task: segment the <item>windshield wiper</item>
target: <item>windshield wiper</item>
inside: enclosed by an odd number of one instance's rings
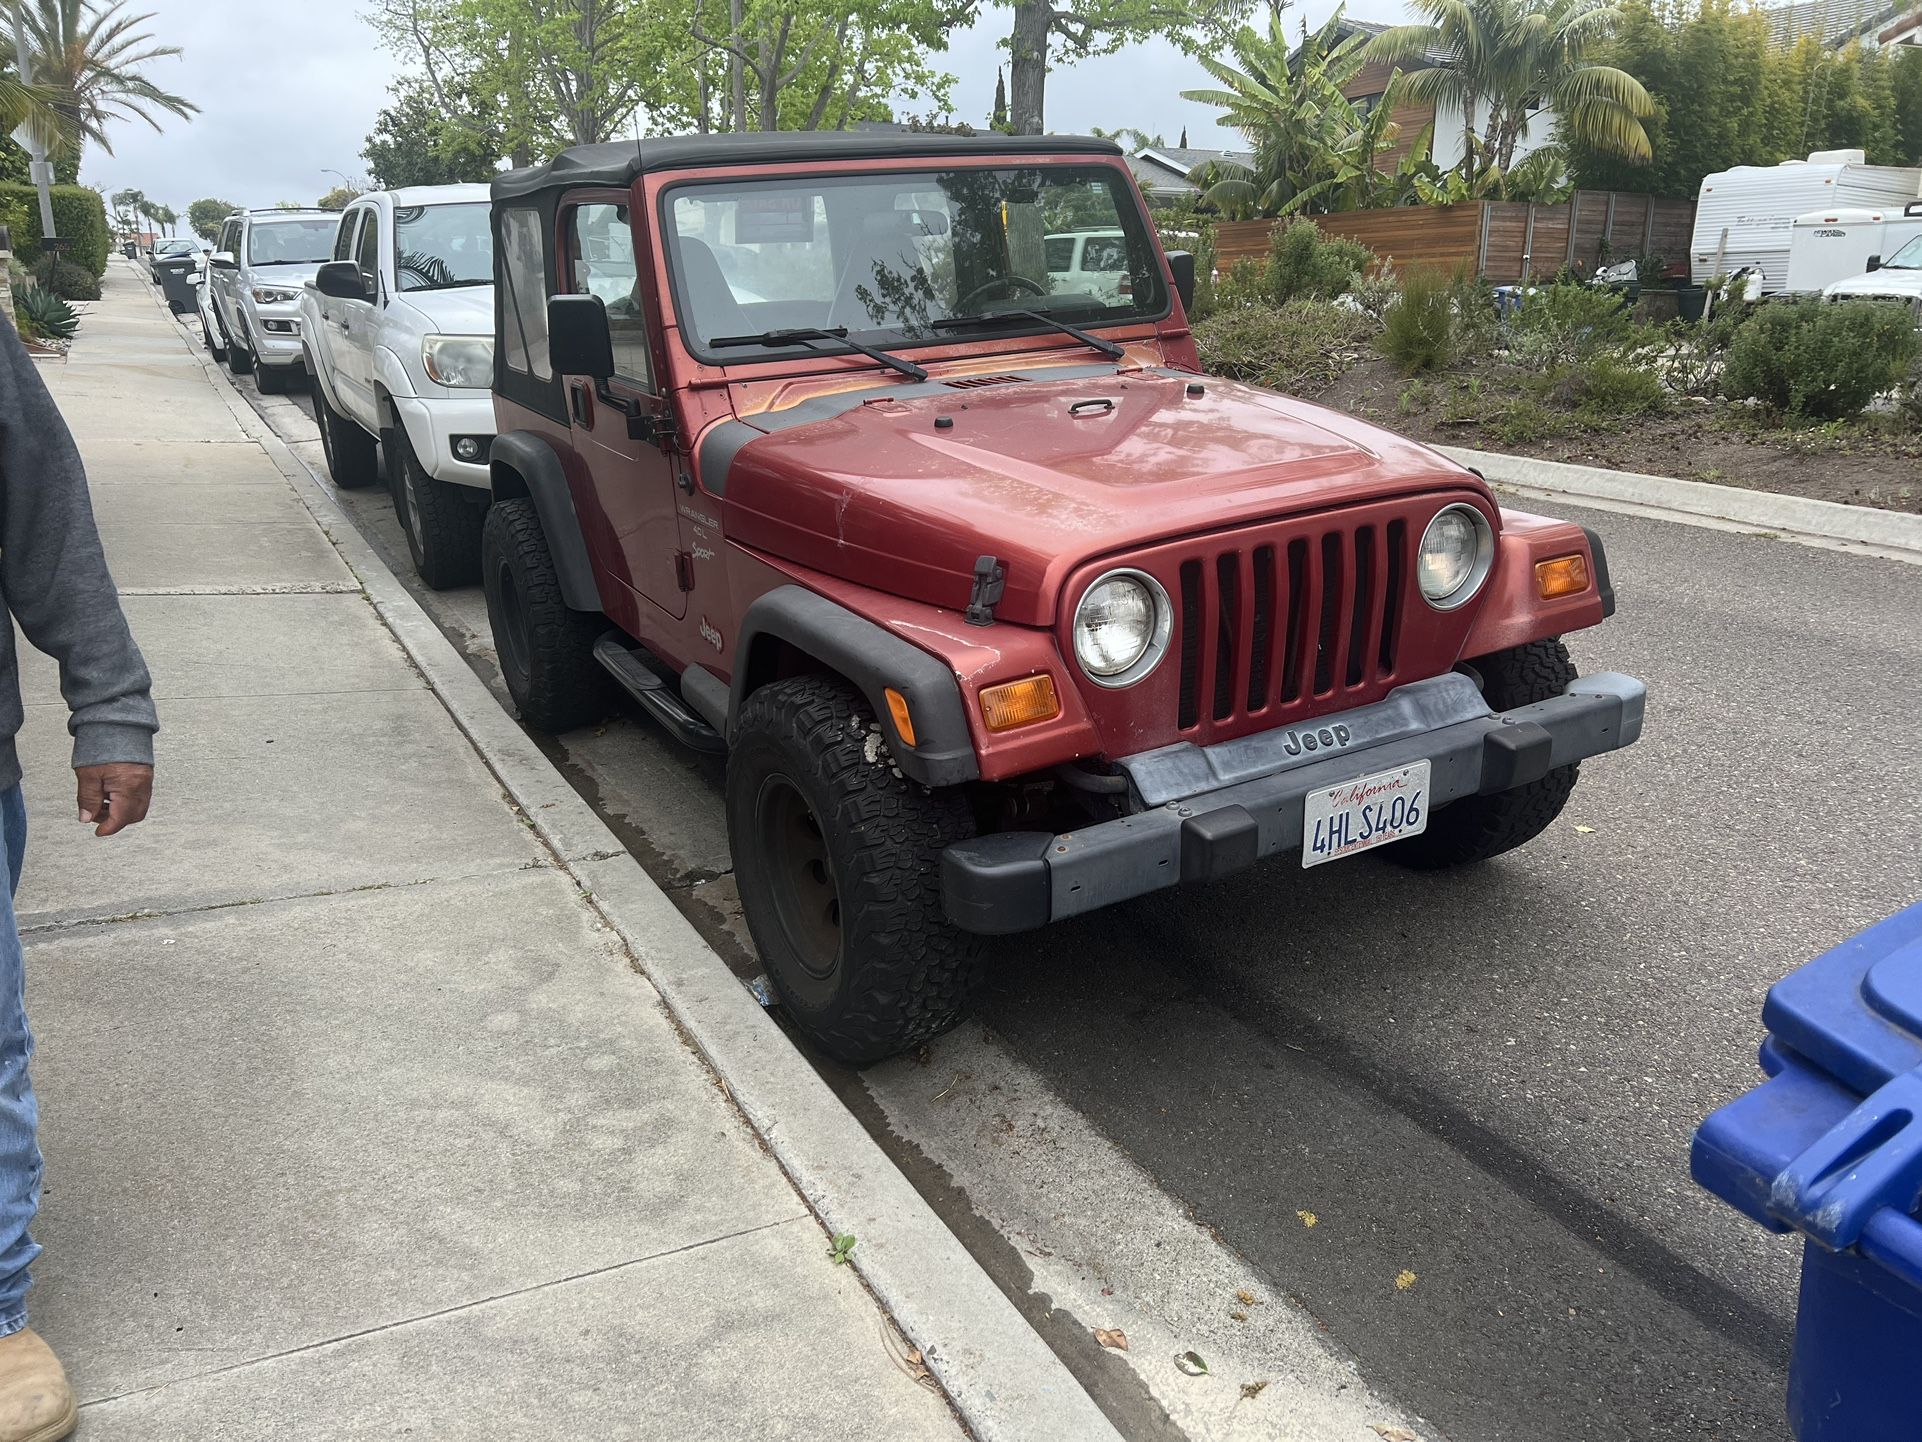
[[[416,293],[424,291],[436,291],[457,288],[471,287],[492,284],[492,279],[465,279],[440,282],[402,288],[403,293]]]
[[[714,338],[707,343],[714,348],[749,346],[780,347],[794,344],[809,345],[813,342],[827,340],[835,341],[918,382],[927,380],[928,372],[919,365],[849,338],[847,327],[830,328],[809,327],[769,330],[756,334]]]
[[[1032,309],[987,312],[941,318],[929,322],[932,328],[943,329],[1001,323],[1011,320],[1027,320],[1045,324],[1112,358],[1119,359],[1125,357],[1125,349],[1117,343],[1094,335],[1062,320],[1047,311]]]

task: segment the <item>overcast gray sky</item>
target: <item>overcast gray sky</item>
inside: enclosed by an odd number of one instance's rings
[[[154,14],[149,27],[159,41],[183,46],[184,56],[152,65],[150,78],[202,107],[192,124],[167,118],[160,135],[137,123],[120,123],[112,132],[114,155],[89,146],[80,179],[107,192],[131,185],[183,213],[192,199],[212,195],[244,206],[313,201],[337,182],[329,166],[360,180],[365,169],[359,151],[400,64],[376,45],[353,0],[306,0],[271,8],[252,0],[137,0],[132,8]],[[1234,145],[1235,137],[1212,124],[1213,109],[1179,99],[1179,91],[1209,83],[1205,72],[1167,43],[1155,43],[1050,72],[1047,108],[1048,127],[1059,132],[1132,125],[1175,142],[1185,124],[1193,146]],[[1009,10],[989,7],[978,24],[957,34],[940,65],[960,78],[954,93],[955,118],[982,125],[992,105],[995,69],[1006,60],[996,44],[1007,33]],[[1396,0],[1350,4],[1361,18],[1389,20],[1400,16]],[[1289,16],[1317,21],[1333,9],[1334,0],[1312,0]]]

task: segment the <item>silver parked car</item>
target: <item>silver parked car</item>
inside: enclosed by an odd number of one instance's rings
[[[283,393],[301,369],[302,341],[298,310],[303,289],[330,255],[340,219],[338,213],[319,210],[255,210],[235,213],[224,222],[209,262],[212,309],[228,366],[237,375],[253,372],[262,393]]]

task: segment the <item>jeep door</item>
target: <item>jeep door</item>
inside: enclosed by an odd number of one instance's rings
[[[575,451],[592,472],[594,488],[613,535],[614,554],[606,558],[616,578],[672,618],[681,619],[687,608],[678,508],[680,460],[655,440],[631,438],[624,405],[649,418],[668,414],[656,384],[646,292],[625,193],[571,198],[560,209],[560,289],[572,293],[597,295],[606,304],[616,369],[603,398],[589,378],[567,377],[567,397]]]

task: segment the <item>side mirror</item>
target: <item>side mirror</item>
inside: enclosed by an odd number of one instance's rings
[[[365,302],[369,297],[365,278],[354,261],[328,261],[318,268],[314,285],[324,296]]]
[[[215,251],[209,255],[208,264],[216,268],[227,270],[237,269],[237,261],[235,256],[232,252],[224,251]]]
[[[599,381],[611,378],[615,372],[611,335],[604,302],[599,296],[571,294],[554,296],[548,302],[548,346],[553,367],[557,374],[583,376]]]
[[[1190,251],[1167,251],[1167,257],[1175,289],[1185,310],[1191,309],[1194,303],[1195,289],[1195,257]]]
[[[1866,266],[1866,272],[1871,273],[1875,272],[1882,268],[1882,257],[1878,254],[1868,256]]]

